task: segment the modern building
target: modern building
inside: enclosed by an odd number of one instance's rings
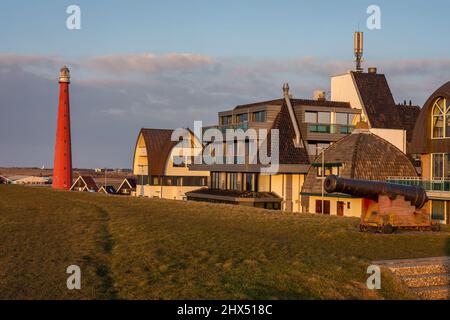
[[[90,176],[84,175],[80,175],[75,181],[71,187],[69,191],[88,192],[97,192],[99,189],[94,179]]]
[[[397,176],[405,176],[418,177],[416,170],[409,158],[398,148],[384,139],[371,132],[366,123],[360,123],[351,134],[327,148],[322,155],[318,156],[312,164],[307,175],[301,192],[302,198],[302,205],[306,208],[306,212],[336,215],[341,216],[350,216],[359,217],[368,200],[338,193],[328,194],[323,188],[323,178],[331,174],[346,178],[364,180],[386,181],[388,177]]]
[[[133,168],[133,173],[136,178],[136,195],[140,196],[182,200],[186,198],[184,193],[207,186],[209,171],[190,171],[187,166],[192,163],[192,159],[202,150],[202,144],[190,130],[185,130],[186,135],[185,139],[172,141],[172,135],[175,131],[171,129],[150,129],[144,128],[139,132],[134,153]]]
[[[416,122],[409,151],[421,158],[421,178],[406,175],[400,178],[396,177],[389,178],[389,181],[397,183],[412,185],[419,185],[426,189],[429,199],[428,208],[432,214],[432,218],[443,223],[450,223],[450,82],[447,82],[435,91],[428,99],[425,103]]]
[[[276,174],[266,175],[261,173],[266,166],[261,163],[250,164],[248,151],[250,147],[246,146],[245,164],[239,164],[237,160],[233,163],[217,164],[195,164],[188,166],[192,170],[210,170],[210,182],[208,191],[192,191],[187,194],[188,199],[214,202],[237,203],[287,211],[302,212],[300,192],[311,161],[322,150],[351,133],[360,116],[361,110],[351,108],[350,103],[334,101],[327,101],[323,92],[315,92],[315,99],[295,99],[290,95],[289,87],[286,83],[283,88],[284,98],[238,106],[231,110],[219,112],[219,124],[204,129],[215,128],[225,133],[226,129],[241,129],[245,131],[249,129],[266,129],[269,133],[275,129],[279,131],[279,167]],[[226,151],[228,144],[236,144],[235,140],[229,142],[225,136],[221,148]]]

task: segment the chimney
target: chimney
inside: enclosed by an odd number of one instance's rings
[[[368,73],[373,74],[377,74],[377,68],[375,67],[369,67],[368,69]]]
[[[315,90],[313,94],[313,100],[321,101],[325,101],[326,99],[326,92],[323,90],[317,89],[319,90]]]

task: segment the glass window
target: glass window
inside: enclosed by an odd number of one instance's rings
[[[443,177],[443,172],[444,158],[444,154],[432,154],[432,174],[433,180],[441,180]]]
[[[247,173],[245,174],[244,175],[244,181],[243,186],[245,191],[257,191],[257,178],[255,174],[251,173]]]
[[[432,113],[432,138],[441,138],[450,137],[450,105],[448,105],[446,99],[442,98],[438,98],[435,102],[433,106]]]
[[[236,115],[236,122],[238,123],[247,122],[248,120],[248,115],[249,114],[246,113],[242,114]]]
[[[336,113],[336,124],[344,125],[348,125],[348,118],[349,114],[345,113]]]
[[[360,115],[358,114],[350,114],[348,115],[349,117],[349,125],[356,125],[360,120]]]
[[[258,122],[262,122],[266,121],[266,111],[261,111],[257,112],[254,112],[253,115],[253,121]]]
[[[221,119],[221,124],[223,125],[227,125],[232,123],[232,117],[231,115],[229,116],[222,116]]]
[[[437,200],[432,200],[432,219],[435,220],[445,220],[445,201]]]
[[[331,113],[329,112],[318,112],[318,123],[328,124],[331,123]]]
[[[305,122],[308,123],[317,123],[317,119],[318,115],[317,112],[312,112],[306,111],[305,114]]]
[[[173,156],[173,166],[176,167],[186,167],[186,161],[185,157],[181,156]]]

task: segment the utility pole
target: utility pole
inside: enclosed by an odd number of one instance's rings
[[[316,147],[317,150],[322,150],[322,164],[321,177],[317,177],[320,179],[321,179],[321,213],[324,214],[324,190],[325,172],[325,161],[324,154],[325,148],[317,146]]]

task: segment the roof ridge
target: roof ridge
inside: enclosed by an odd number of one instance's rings
[[[358,159],[359,150],[359,146],[362,138],[362,134],[357,133],[357,139],[355,143],[355,147],[353,150],[352,159],[351,166],[352,164],[351,173],[351,178],[354,178],[355,176],[355,170],[356,166],[354,165]]]

